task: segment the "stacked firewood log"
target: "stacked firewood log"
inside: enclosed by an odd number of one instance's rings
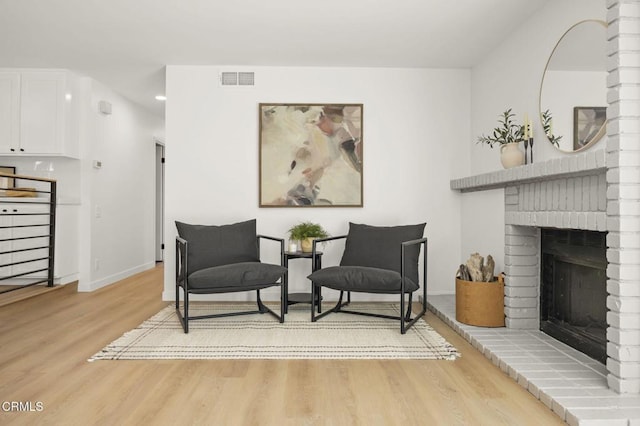
[[[485,265],[484,258],[477,253],[473,253],[466,262],[466,264],[461,264],[457,272],[456,277],[462,280],[469,281],[487,282],[494,281],[494,275],[495,263],[491,255],[488,254]]]

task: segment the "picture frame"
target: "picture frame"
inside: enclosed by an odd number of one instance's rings
[[[259,103],[259,207],[363,207],[363,104],[339,103]]]
[[[573,122],[573,147],[574,151],[582,149],[594,143],[602,137],[606,131],[606,107],[594,106],[580,107],[574,107]]]
[[[0,196],[5,196],[7,190],[13,189],[15,186],[15,178],[11,178],[6,176],[0,176]],[[16,167],[10,166],[0,166],[0,173],[12,174],[16,174]]]

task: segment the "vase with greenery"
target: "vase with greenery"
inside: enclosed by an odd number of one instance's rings
[[[317,238],[325,238],[330,236],[322,226],[318,224],[310,222],[302,222],[290,228],[289,231],[290,240],[295,240],[300,241],[301,247],[303,252],[311,252],[313,240]]]
[[[514,115],[511,108],[503,112],[498,122],[501,125],[493,129],[493,133],[487,136],[483,134],[478,138],[477,143],[488,144],[492,149],[495,144],[500,144],[501,160],[504,167],[508,168],[524,164],[524,154],[519,148],[519,143],[525,141],[525,125],[515,124]]]

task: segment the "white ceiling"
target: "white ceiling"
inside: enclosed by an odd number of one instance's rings
[[[165,108],[153,98],[164,91],[164,65],[231,65],[373,67],[470,67],[477,63],[519,25],[550,0],[539,0],[254,0],[0,0],[0,67],[45,67],[68,68],[95,78],[160,116]]]

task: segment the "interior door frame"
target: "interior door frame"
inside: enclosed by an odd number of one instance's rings
[[[155,147],[155,205],[155,254],[156,262],[164,262],[164,206],[165,201],[164,192],[164,178],[165,148],[164,141],[154,137]]]

